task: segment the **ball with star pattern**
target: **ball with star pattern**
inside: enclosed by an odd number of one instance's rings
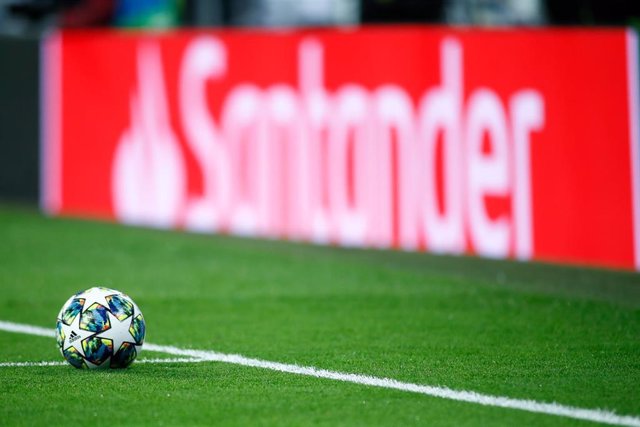
[[[103,287],[93,287],[69,297],[58,314],[56,326],[56,339],[60,351],[69,364],[77,368],[125,368],[132,364],[142,348],[146,328],[144,318],[139,308],[130,297],[119,291]]]

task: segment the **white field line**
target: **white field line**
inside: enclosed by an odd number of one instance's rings
[[[37,367],[60,366],[70,366],[67,362],[61,361],[42,361],[40,362],[6,362],[0,363],[0,367]],[[142,363],[143,364],[175,363],[190,363],[207,362],[208,360],[189,358],[145,358],[141,359],[137,359],[136,364]]]
[[[623,426],[640,427],[640,417],[625,415],[619,415],[611,411],[596,409],[587,409],[563,405],[556,403],[547,403],[528,400],[482,394],[477,392],[452,390],[446,387],[423,385],[401,382],[393,379],[376,377],[358,374],[343,373],[310,367],[260,360],[239,355],[219,353],[213,351],[188,349],[145,343],[144,350],[191,358],[196,358],[191,360],[221,362],[320,378],[329,379],[376,387],[399,390],[452,400],[489,406],[521,410],[529,412],[553,415],[607,424]],[[33,326],[0,321],[0,330],[43,336],[53,337],[53,331],[49,329]]]
[[[70,365],[66,362],[60,361],[43,361],[39,362],[6,362],[0,363],[0,367],[35,367],[56,366],[61,366]]]

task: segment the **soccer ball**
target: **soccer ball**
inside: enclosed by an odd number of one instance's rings
[[[78,293],[69,298],[57,315],[56,336],[58,346],[66,361],[77,368],[126,368],[134,361],[142,347],[145,335],[145,321],[140,310],[130,297],[119,291],[102,287],[94,287]]]

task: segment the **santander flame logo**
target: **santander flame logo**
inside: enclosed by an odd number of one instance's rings
[[[122,222],[130,224],[142,224],[160,227],[168,227],[175,226],[184,195],[186,176],[184,163],[178,140],[169,124],[168,108],[165,92],[165,85],[159,47],[152,45],[144,45],[138,51],[138,92],[131,95],[130,106],[130,114],[131,122],[120,138],[115,154],[112,173],[112,193],[117,216]]]

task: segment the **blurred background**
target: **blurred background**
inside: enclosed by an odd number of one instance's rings
[[[406,23],[460,25],[502,26],[525,25],[629,25],[635,23],[640,15],[640,2],[623,0],[370,0],[0,0],[0,32],[6,35],[35,35],[55,26],[72,27],[103,26],[167,28],[182,26],[193,27],[259,27],[346,26],[367,24]]]
[[[38,199],[39,88],[35,83],[39,78],[39,40],[42,35],[54,28],[107,27],[167,29],[179,27],[272,28],[405,24],[495,26],[612,26],[635,25],[640,21],[640,2],[619,0],[329,0],[0,0],[0,57],[4,63],[0,70],[0,94],[4,101],[0,103],[0,148],[4,154],[0,158],[0,199],[35,203]]]
[[[43,41],[57,28],[101,28],[142,29],[158,31],[180,28],[244,28],[273,29],[318,28],[355,28],[359,26],[441,26],[445,28],[522,28],[567,26],[596,28],[637,26],[640,21],[640,2],[618,0],[301,0],[0,0],[0,56],[3,64],[0,68],[0,150],[0,200],[18,201],[35,206],[41,198],[40,156],[45,157],[40,146],[44,136],[42,94]],[[592,90],[582,91],[584,101],[574,103],[593,105],[593,119],[583,121],[603,123],[602,112],[595,107],[612,100],[612,83],[626,80],[611,76],[609,63],[596,53],[598,47],[588,42],[586,48],[576,49],[576,56],[558,55],[569,64],[575,64],[584,52],[592,51],[595,59],[573,75],[597,74],[598,79],[589,80],[585,86],[605,88],[600,99]],[[612,206],[622,206],[614,192],[604,189],[607,199],[597,199],[591,188],[587,198],[597,206],[605,205],[610,198]],[[628,102],[619,102],[607,111],[617,111],[614,117],[625,116]],[[576,115],[576,108],[571,108],[553,119],[562,123]],[[581,139],[576,128],[569,133],[557,136],[558,141]],[[609,122],[604,133],[619,146],[626,143],[624,138],[614,139]],[[557,217],[540,221],[560,228]],[[90,62],[88,75],[95,76],[95,62]],[[630,237],[624,249],[632,254]],[[592,149],[598,151],[600,140],[593,143]],[[605,246],[596,249],[608,256]],[[122,69],[118,68],[118,79],[123,79]],[[559,71],[553,68],[551,72],[557,79]],[[524,48],[521,53],[525,57],[531,54]]]

